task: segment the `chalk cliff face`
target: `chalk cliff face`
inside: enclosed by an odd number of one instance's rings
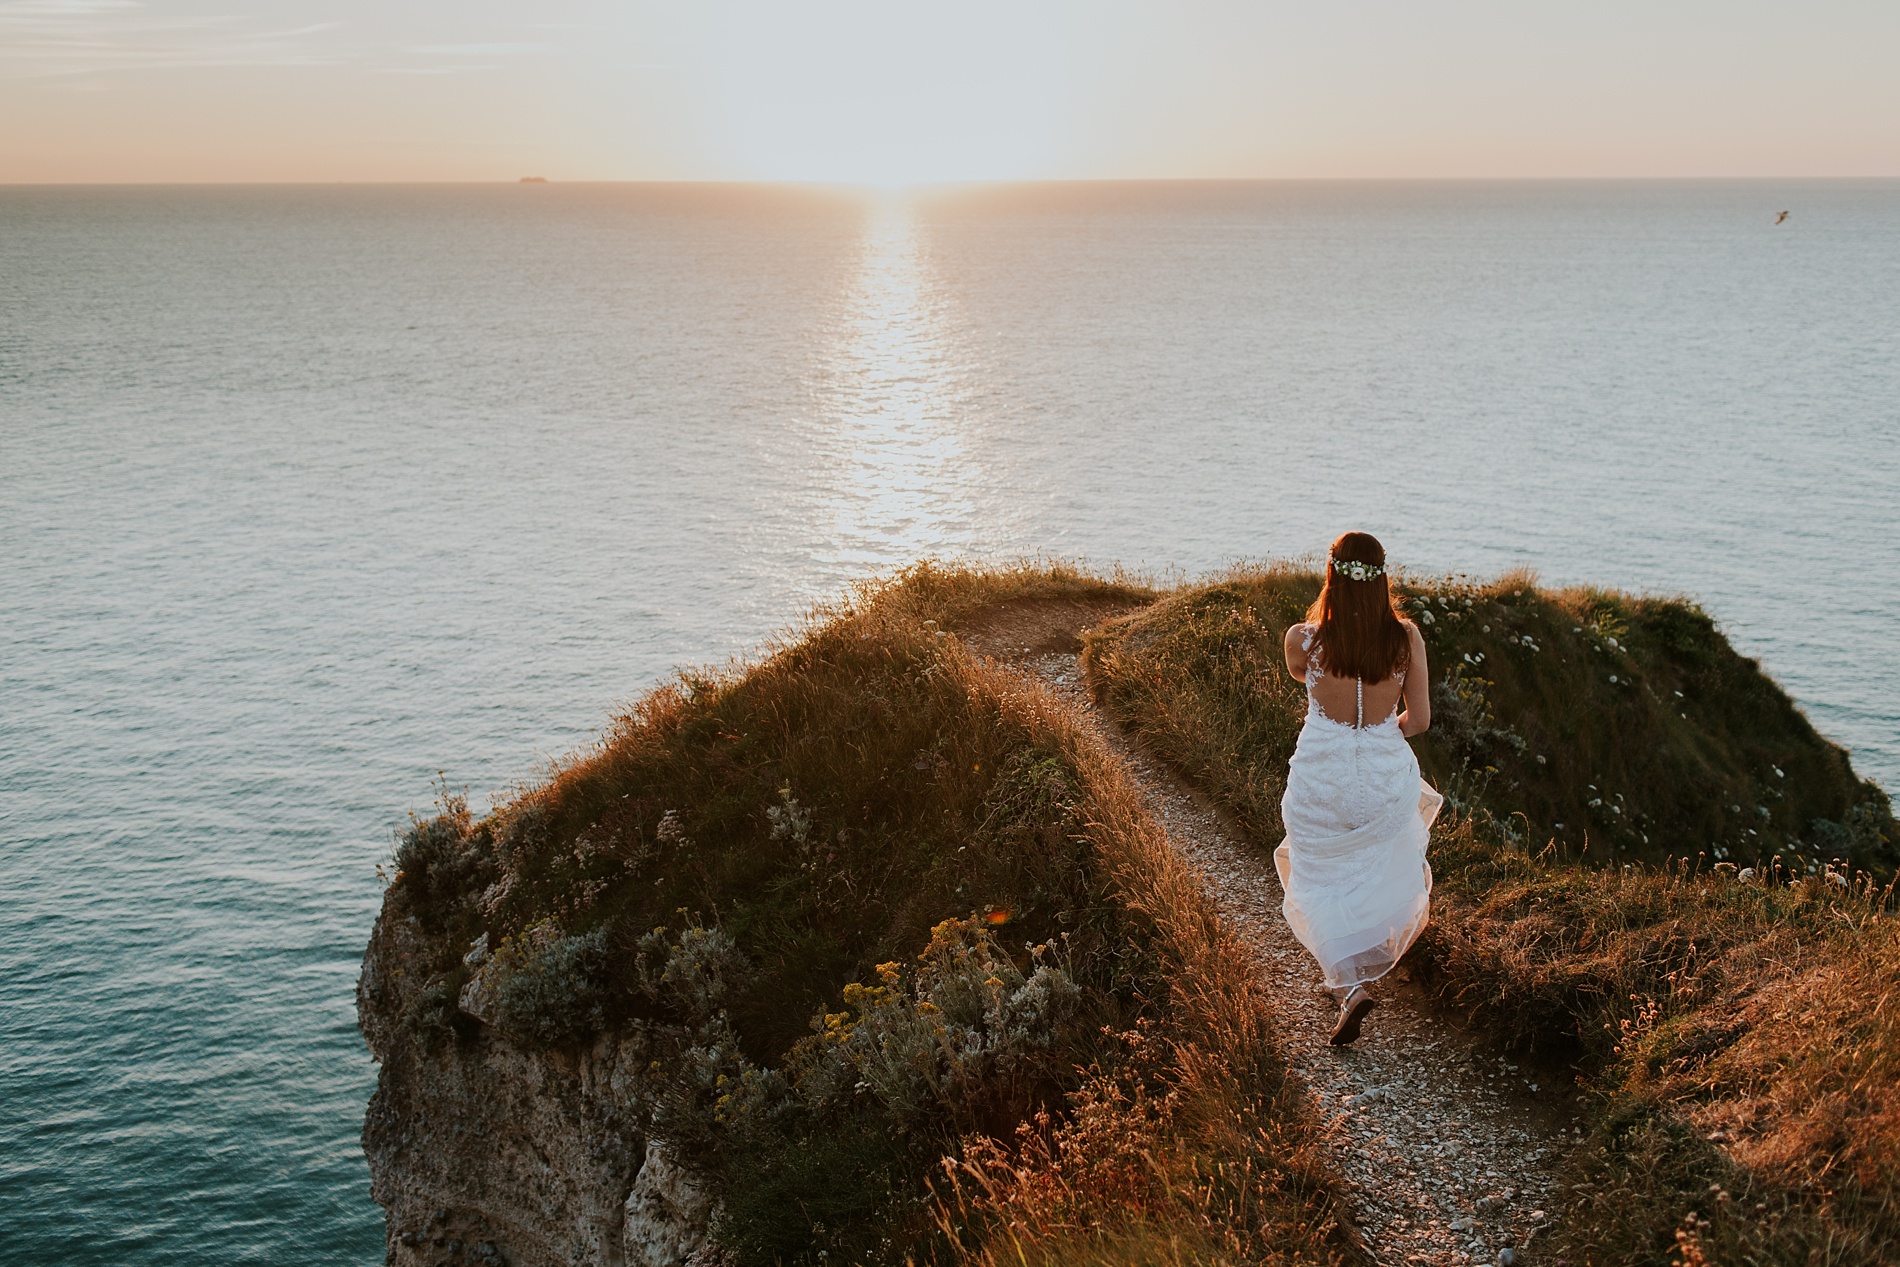
[[[680,1267],[699,1250],[701,1263],[717,1253],[704,1250],[711,1202],[702,1183],[641,1131],[633,1106],[647,1054],[639,1034],[606,1034],[581,1051],[525,1049],[458,1005],[439,1041],[423,1042],[404,1018],[415,1014],[438,949],[412,916],[386,908],[369,943],[358,989],[359,1024],[382,1070],[362,1135],[375,1198],[387,1211],[387,1262],[404,1267],[446,1264],[507,1264],[522,1267]],[[481,1010],[480,994],[465,991],[459,1004]]]
[[[450,789],[395,842],[394,869],[359,982],[359,1022],[382,1071],[363,1131],[375,1198],[386,1207],[389,1262],[406,1266],[486,1263],[706,1267],[723,1261],[896,1261],[929,1255],[939,1236],[932,1184],[974,1131],[1008,1139],[1101,1070],[1114,1087],[1163,1085],[1163,1066],[1113,1037],[1176,1022],[1164,965],[1215,952],[1206,913],[1107,752],[1015,670],[971,653],[950,631],[962,614],[1026,592],[1073,624],[1145,595],[1060,572],[955,577],[924,566],[742,672],[662,685],[543,782],[478,816]],[[1331,1198],[1319,1171],[1221,1145],[1183,1167],[1242,1165],[1288,1175],[1289,1224],[1321,1226]],[[1250,1046],[1232,1048],[1259,1084],[1217,1094],[1235,1113],[1278,1112],[1277,1066]],[[1200,940],[1171,939],[1156,912],[1179,907]],[[1163,1140],[1144,1109],[1129,1109],[1129,1138]],[[977,1184],[955,1210],[988,1226]]]

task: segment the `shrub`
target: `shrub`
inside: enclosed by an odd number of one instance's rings
[[[922,968],[907,981],[898,962],[879,964],[876,984],[847,984],[842,996],[849,1011],[826,1014],[814,1024],[815,1034],[794,1047],[788,1058],[797,1094],[816,1107],[859,1095],[875,1097],[887,1117],[906,1128],[931,1123],[950,1133],[981,1126],[995,1100],[1014,1101],[1010,1086],[1058,1077],[1067,1070],[1049,1068],[1045,1057],[1055,1045],[1058,1027],[1074,1014],[1080,991],[1066,971],[1051,960],[1052,943],[1033,947],[1027,975],[976,920],[949,919],[938,925],[919,960]]]
[[[606,975],[606,940],[604,930],[581,936],[562,936],[545,926],[531,931],[522,943],[506,944],[497,954],[500,981],[495,994],[494,1021],[501,1030],[535,1045],[552,1046],[578,1042],[598,1032],[605,1023]]]
[[[494,865],[486,828],[476,829],[464,795],[449,791],[445,785],[439,797],[441,812],[429,818],[416,818],[399,839],[394,858],[396,872],[393,886],[415,914],[432,930],[444,928],[455,920],[458,908],[494,876]]]
[[[456,1019],[458,1015],[456,992],[450,981],[438,976],[414,996],[404,1010],[401,1020],[403,1027],[428,1051],[433,1051],[457,1036]]]

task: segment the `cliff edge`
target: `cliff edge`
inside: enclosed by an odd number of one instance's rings
[[[758,664],[666,684],[542,784],[480,818],[455,796],[404,835],[358,988],[362,1030],[382,1068],[363,1134],[392,1264],[588,1264],[1086,1261],[1119,1245],[1176,1244],[1202,1256],[1338,1263],[1354,1255],[1320,1121],[1273,1037],[1260,985],[1213,907],[1146,811],[1121,761],[1034,677],[975,651],[955,632],[999,607],[1056,604],[1078,629],[1151,600],[1148,591],[1052,568],[980,573],[922,566],[843,602]]]
[[[1302,703],[1275,656],[1318,582],[1299,569],[1258,569],[1164,595],[1055,568],[974,573],[921,565],[838,606],[756,665],[664,685],[542,784],[479,819],[455,796],[404,835],[358,988],[360,1024],[382,1071],[363,1134],[392,1264],[773,1264],[1364,1263],[1375,1252],[1356,1225],[1351,1180],[1370,1164],[1326,1089],[1339,1080],[1278,1028],[1302,1022],[1283,975],[1263,971],[1232,893],[1269,893],[1279,785]],[[1404,586],[1433,658],[1435,725],[1418,750],[1453,807],[1433,836],[1434,925],[1409,959],[1419,1051],[1493,1047],[1580,1113],[1539,1155],[1553,1202],[1531,1213],[1540,1253],[1632,1267],[1698,1252],[1721,1261],[1892,1261],[1899,1025],[1881,1000],[1900,990],[1892,866],[1900,840],[1887,801],[1692,604],[1502,580]],[[1212,882],[1182,858],[1162,821],[1180,812],[1176,776],[1199,788],[1206,835],[1234,831]],[[1387,1209],[1380,1235],[1431,1238],[1498,1222],[1501,1194],[1456,1192],[1471,1204],[1439,1229]],[[1032,665],[1080,653],[1096,709]],[[1174,768],[1131,774],[1131,742]]]

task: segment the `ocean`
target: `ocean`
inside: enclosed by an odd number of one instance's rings
[[[382,1233],[356,1137],[375,1071],[355,1030],[352,991],[395,833],[446,785],[485,805],[599,734],[614,712],[672,670],[754,652],[855,581],[916,559],[1048,556],[1175,577],[1319,550],[1348,527],[1374,531],[1414,574],[1534,569],[1545,580],[1694,596],[1887,789],[1900,791],[1900,612],[1900,182],[1142,183],[888,192],[722,186],[0,187],[0,1244],[21,1264],[373,1263]]]

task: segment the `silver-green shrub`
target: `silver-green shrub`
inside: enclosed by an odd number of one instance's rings
[[[1026,1070],[1053,1044],[1059,1025],[1072,1013],[1080,991],[1047,944],[1032,948],[1029,973],[1019,969],[979,921],[952,919],[938,925],[914,975],[907,981],[898,963],[879,964],[877,984],[849,984],[842,995],[850,1011],[825,1015],[815,1034],[795,1048],[789,1063],[795,1093],[814,1107],[854,1095],[872,1095],[898,1121],[911,1122],[947,1109],[958,1118],[972,1111],[987,1088]]]
[[[584,1040],[605,1025],[605,932],[601,929],[583,936],[531,935],[522,942],[506,944],[500,953],[504,958],[494,1003],[496,1025],[509,1034],[546,1046]]]

